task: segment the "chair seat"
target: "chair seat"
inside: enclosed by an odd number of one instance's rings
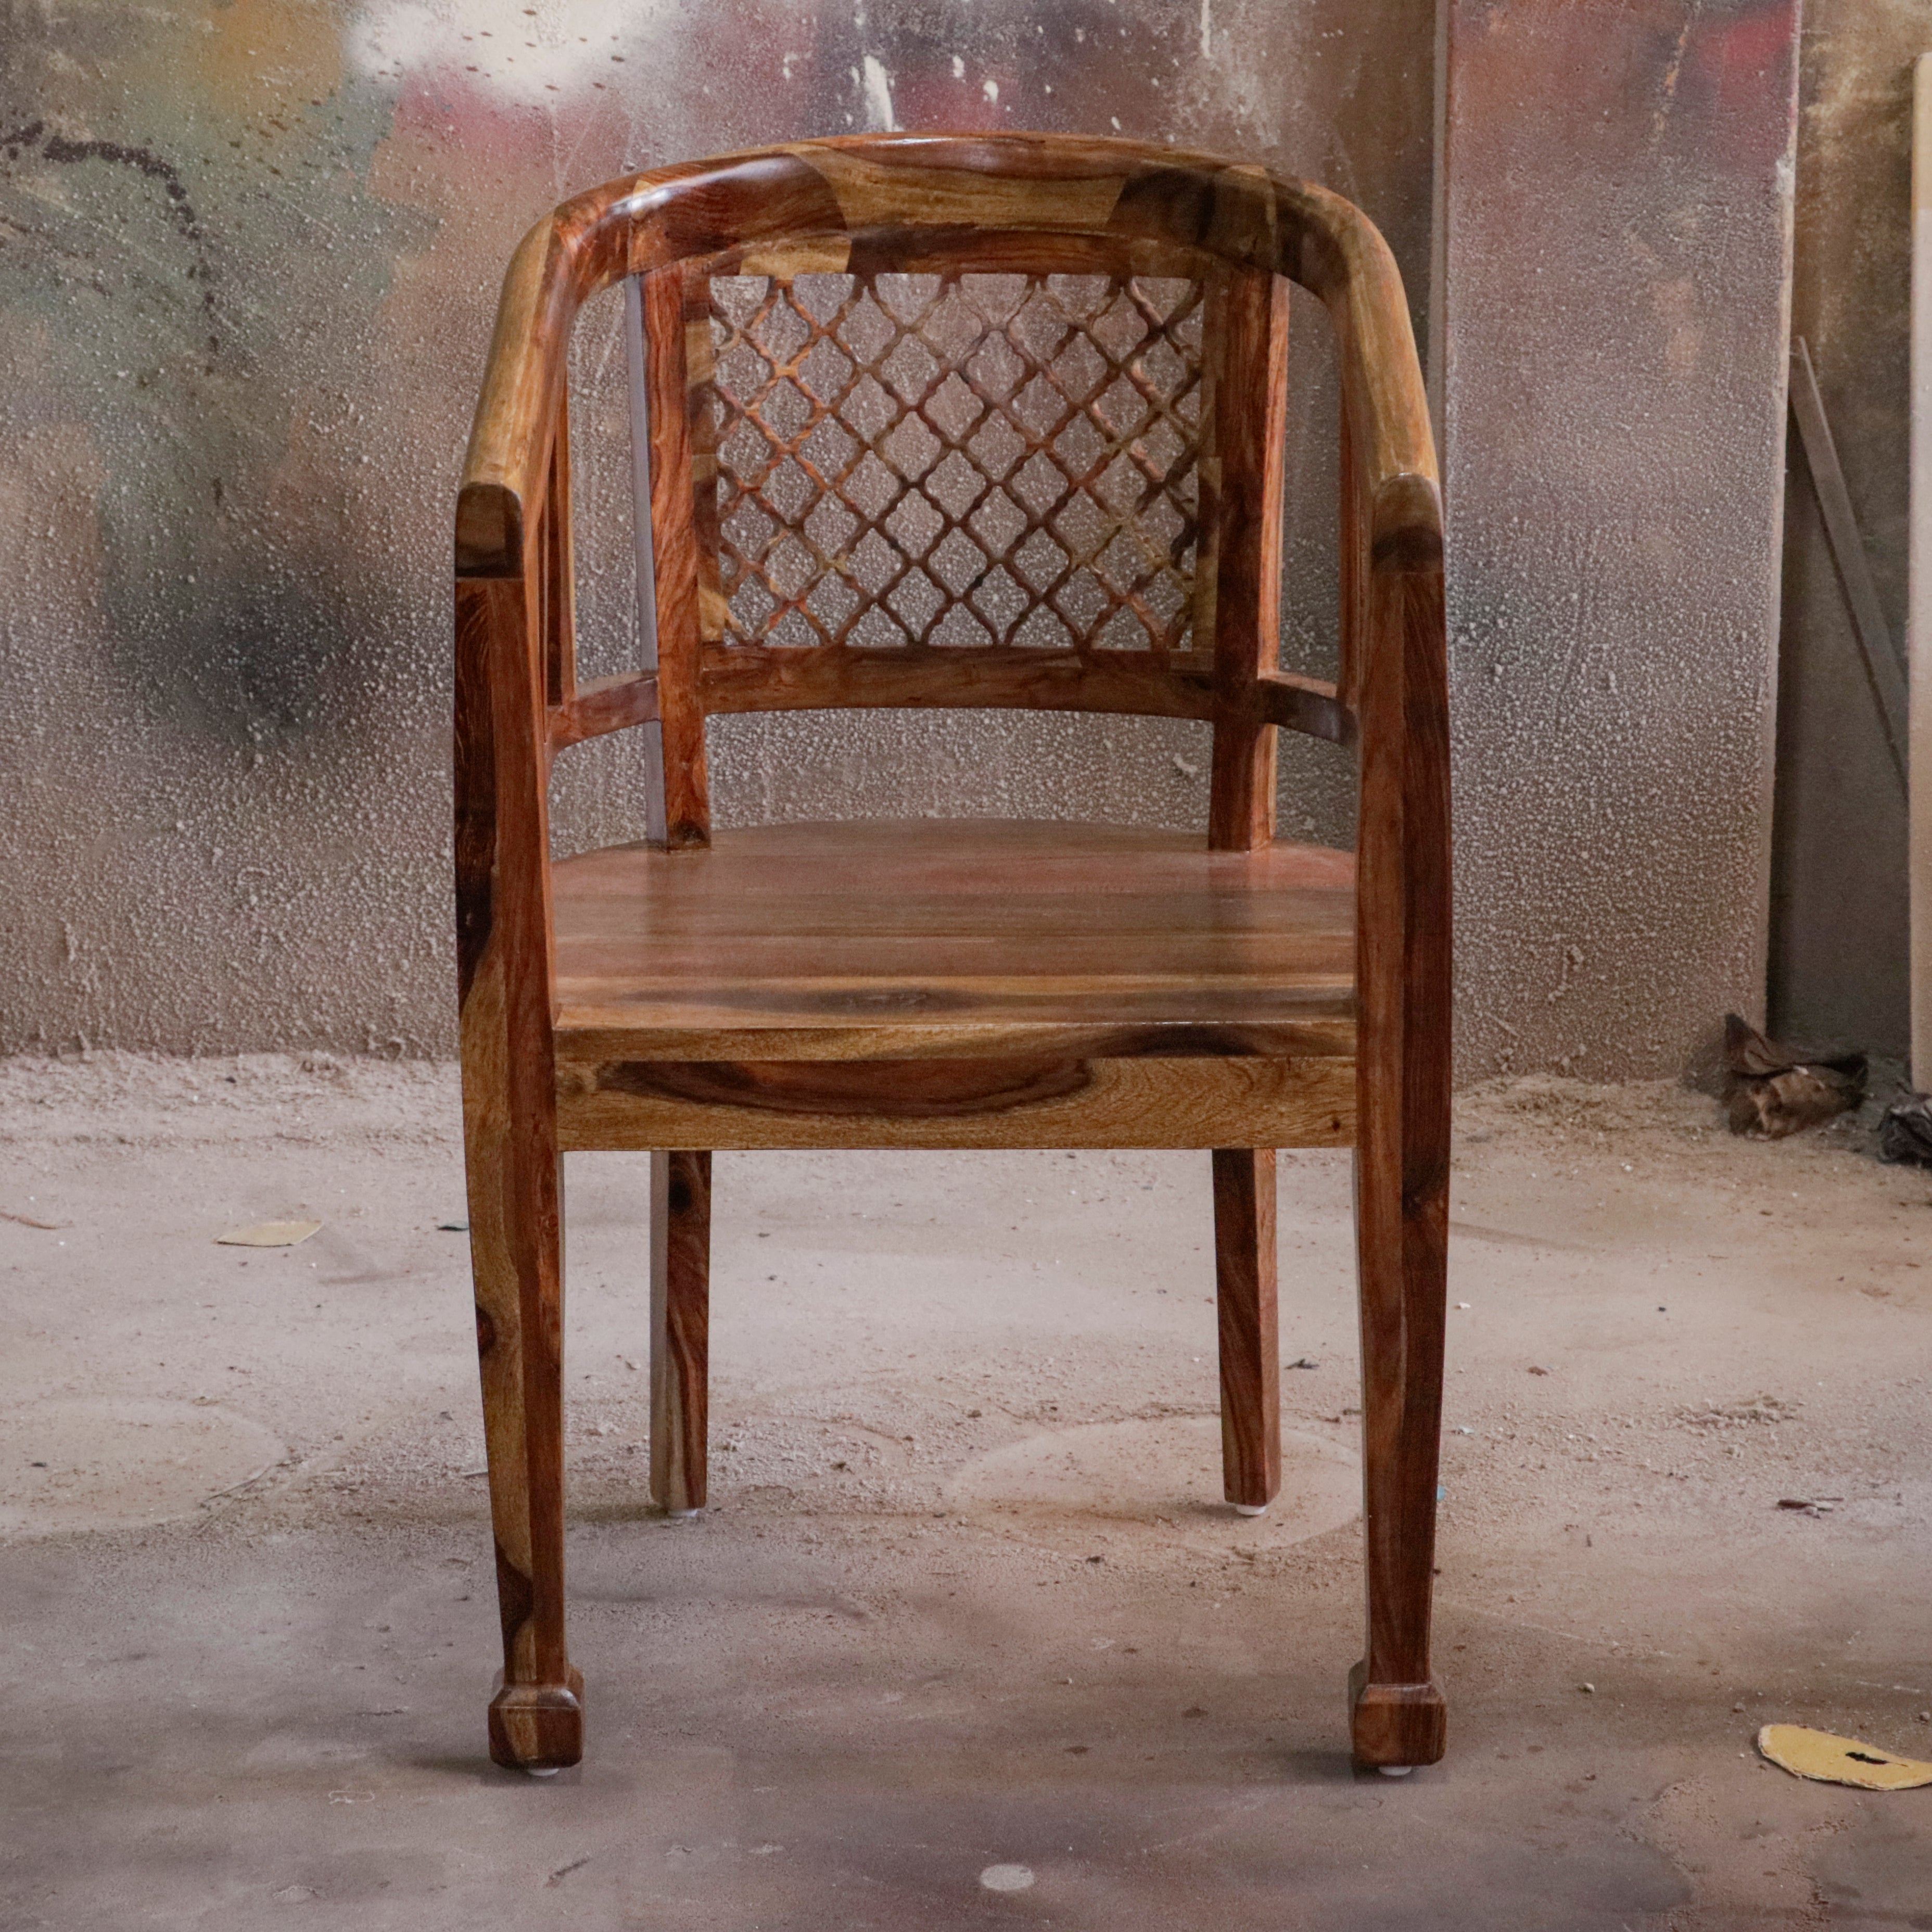
[[[907,820],[773,826],[717,834],[709,850],[669,854],[640,844],[604,849],[561,862],[554,872],[560,1074],[566,1145],[1254,1144],[1214,1138],[1230,1114],[1246,1112],[1268,1130],[1268,1094],[1292,1094],[1294,1123],[1274,1118],[1275,1144],[1329,1144],[1345,1136],[1349,1108],[1336,1109],[1354,1047],[1353,856],[1346,852],[1282,843],[1252,854],[1210,853],[1198,835],[1136,828],[1018,822]],[[676,1103],[724,1114],[688,1120],[688,1138],[671,1139],[661,1110]],[[857,1124],[880,1117],[882,1082],[895,1088],[890,1132]],[[1132,1140],[1111,1139],[1124,1106],[1143,1120]],[[1318,1096],[1286,1062],[1321,1062]],[[1191,1131],[1158,1116],[1163,1106],[1199,1112]],[[1120,1090],[1094,1118],[1096,1082]],[[620,1119],[648,1101],[660,1118]]]
[[[605,848],[557,865],[554,884],[560,1031],[596,1050],[676,1059],[900,1058],[1058,1048],[1091,1054],[1348,1054],[1353,1051],[1354,863],[1351,853],[1281,842],[1252,854],[1208,852],[1197,834],[1108,826],[922,820],[782,825],[718,832],[709,850],[669,855],[640,844]]]

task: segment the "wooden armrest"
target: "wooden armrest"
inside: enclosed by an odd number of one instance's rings
[[[557,234],[554,216],[547,216],[526,233],[506,272],[463,472],[455,526],[455,569],[458,578],[507,578],[523,574],[525,539],[540,504],[555,399],[560,386],[570,312],[570,262]]]
[[[1439,482],[1428,404],[1400,272],[1382,235],[1354,206],[1321,190],[1304,190],[1321,218],[1304,239],[1301,272],[1324,296],[1335,329],[1357,480],[1363,501],[1371,568],[1404,571],[1440,569],[1442,535]]]

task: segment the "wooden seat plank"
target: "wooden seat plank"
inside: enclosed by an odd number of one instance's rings
[[[1244,854],[1208,852],[1198,838],[1169,831],[1015,822],[918,820],[769,826],[716,833],[709,850],[669,854],[640,845],[610,848],[560,862],[554,872],[560,1059],[896,1058],[1054,1050],[1113,1058],[1206,1054],[1346,1055],[1354,1050],[1352,855],[1286,843]]]

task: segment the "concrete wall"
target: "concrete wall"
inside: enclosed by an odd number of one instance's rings
[[[1780,1029],[1902,1055],[1909,1033],[1905,799],[1886,744],[1804,460],[1793,442],[1784,551],[1778,804],[1770,968],[1772,1016]],[[1806,14],[1797,179],[1792,329],[1808,339],[1880,598],[1895,642],[1902,643],[1906,609],[1911,62],[1932,46],[1932,13],[1922,0],[1809,0]]]
[[[1763,990],[1798,0],[1446,1],[1442,274],[1436,311],[1444,410],[1457,820],[1460,1060],[1467,1074],[1554,1066],[1592,1078],[1676,1072],[1708,1058],[1724,1010],[1758,1010]]]
[[[453,1042],[448,832],[448,527],[454,485],[502,269],[521,230],[562,195],[635,167],[760,142],[890,124],[1118,130],[1257,156],[1348,194],[1383,225],[1418,292],[1426,280],[1431,126],[1431,0],[933,0],[860,8],[806,0],[473,0],[439,10],[398,0],[193,0],[173,8],[0,7],[0,736],[1,1051],[100,1045],[193,1050],[312,1043],[405,1053],[446,1051]],[[725,722],[713,736],[720,816],[970,809],[1201,823],[1206,794],[1203,733],[1182,724],[958,715]],[[1292,494],[1289,655],[1323,663],[1332,638],[1332,460],[1327,434],[1311,434]],[[582,490],[590,508],[620,502],[623,433],[609,303],[578,344]],[[568,754],[557,780],[559,839],[566,848],[634,834],[641,821],[628,748],[609,742]],[[586,668],[620,662],[631,645],[626,537],[614,521],[585,555]],[[1312,745],[1290,763],[1287,824],[1347,836],[1347,766]],[[1310,429],[1333,420],[1318,316],[1300,332],[1294,416]]]
[[[0,24],[0,1049],[108,1044],[188,1050],[307,1043],[422,1053],[449,1046],[447,563],[451,495],[502,266],[522,228],[563,194],[634,167],[753,142],[888,124],[1110,129],[1255,154],[1354,196],[1388,232],[1415,296],[1430,282],[1433,4],[1418,0],[902,0],[902,4],[474,0],[439,12],[401,0],[193,0],[178,10],[17,5]],[[1754,1007],[1761,989],[1794,0],[1541,5],[1524,0],[1447,0],[1442,240],[1455,656],[1465,1071],[1556,1065],[1594,1074],[1678,1070],[1727,1004]],[[976,809],[1199,824],[1204,809],[1204,734],[1172,722],[954,714],[722,721],[712,737],[721,818]],[[1331,656],[1332,396],[1318,314],[1298,318],[1286,657],[1318,670]],[[589,513],[621,507],[624,440],[612,302],[576,345],[581,502]],[[556,783],[562,846],[633,835],[641,819],[630,750],[610,741],[568,754]],[[584,553],[585,668],[614,668],[632,648],[626,533],[614,515]],[[1349,834],[1348,765],[1328,748],[1294,742],[1284,780],[1285,826],[1336,840]]]

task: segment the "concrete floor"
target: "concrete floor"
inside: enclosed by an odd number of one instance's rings
[[[1438,1632],[1451,1754],[1402,1784],[1350,1772],[1342,1697],[1360,1619],[1347,1168],[1330,1154],[1284,1159],[1281,1210],[1286,1361],[1283,1502],[1252,1524],[1218,1507],[1207,1159],[1202,1155],[724,1156],[717,1163],[713,1512],[668,1526],[645,1508],[643,1163],[628,1156],[573,1156],[570,1190],[573,1650],[590,1688],[588,1761],[546,1783],[496,1772],[483,1751],[494,1622],[466,1269],[454,1080],[443,1070],[267,1059],[182,1064],[99,1058],[83,1066],[0,1063],[0,1250],[1,1928],[1512,1928],[1569,1932],[1932,1927],[1932,1789],[1884,1796],[1799,1783],[1756,1757],[1759,1723],[1804,1721],[1932,1755],[1930,1178],[1876,1166],[1856,1124],[1774,1147],[1732,1142],[1696,1094],[1527,1081],[1462,1106]],[[306,1246],[273,1252],[212,1245],[232,1222],[302,1214],[326,1222]]]

